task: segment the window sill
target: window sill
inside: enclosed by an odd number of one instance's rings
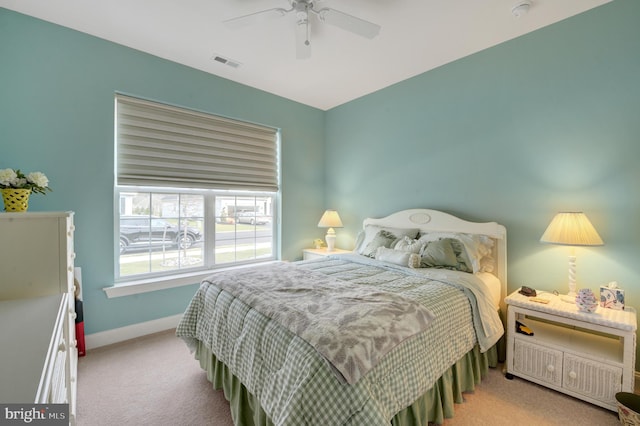
[[[112,286],[102,288],[108,298],[113,298],[126,296],[179,287],[196,284],[200,283],[203,279],[217,272],[235,270],[260,265],[272,263],[276,261],[270,261],[262,263],[254,263],[246,265],[240,265],[204,271],[200,271],[186,274],[174,275],[166,277],[158,277],[117,283]]]

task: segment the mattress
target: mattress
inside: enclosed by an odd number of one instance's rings
[[[483,282],[486,286],[488,292],[490,296],[490,299],[495,309],[499,311],[502,296],[501,285],[500,281],[493,273],[485,272],[479,272],[474,275]]]

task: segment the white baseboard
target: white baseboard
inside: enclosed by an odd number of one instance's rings
[[[85,344],[87,351],[96,348],[132,339],[151,334],[176,328],[183,314],[177,314],[177,315],[144,322],[96,333],[93,333],[85,336]]]

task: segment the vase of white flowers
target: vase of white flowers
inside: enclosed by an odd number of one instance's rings
[[[27,211],[28,207],[29,196],[33,193],[39,193],[44,194],[51,190],[48,185],[50,180],[41,172],[32,172],[25,175],[18,169],[14,170],[9,168],[0,170],[0,187],[2,194],[6,212],[22,212]]]

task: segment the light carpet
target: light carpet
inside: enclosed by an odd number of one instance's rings
[[[183,341],[175,337],[172,330],[121,343],[88,351],[86,356],[79,359],[78,374],[78,405],[77,422],[79,426],[121,425],[192,426],[233,426],[228,404],[221,391],[214,390]],[[546,425],[596,425],[601,426],[620,425],[617,414],[518,378],[507,380],[499,368],[491,370],[474,392],[465,394],[465,403],[455,405],[455,417],[444,421],[445,426],[475,425],[479,426]]]

